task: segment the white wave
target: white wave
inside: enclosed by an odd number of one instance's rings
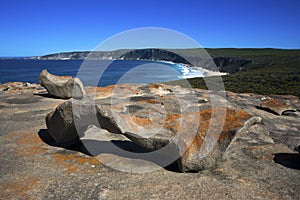
[[[205,77],[206,75],[206,73],[202,71],[190,68],[190,67],[183,65],[177,64],[176,63],[177,67],[179,67],[181,71],[181,75],[177,76],[180,78],[186,78],[201,77]]]

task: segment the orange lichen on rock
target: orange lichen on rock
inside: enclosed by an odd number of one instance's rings
[[[33,177],[19,176],[18,180],[13,182],[8,181],[0,185],[1,197],[3,199],[34,199],[34,197],[30,197],[28,193],[31,190],[38,185],[38,181],[37,177]]]
[[[90,165],[89,167],[94,165],[95,166],[100,164],[100,161],[93,157],[90,157],[85,155],[81,155],[77,153],[67,154],[63,154],[55,153],[57,154],[52,154],[52,156],[54,159],[54,161],[52,163],[53,166],[57,166],[60,168],[64,168],[64,172],[69,173],[74,173],[78,171],[83,170],[86,172],[90,172],[94,171],[93,168],[89,168],[85,169],[84,166],[86,164]]]
[[[281,115],[284,111],[289,110],[294,110],[295,112],[295,109],[291,108],[292,107],[287,104],[275,99],[268,99],[263,101],[262,101],[260,105],[263,108],[268,109],[274,112],[279,115]]]
[[[151,124],[152,123],[150,119],[148,118],[142,118],[134,116],[131,116],[131,118],[134,122],[135,123],[139,125],[140,126],[147,126]]]
[[[46,151],[43,147],[44,143],[43,142],[40,138],[37,133],[39,129],[40,128],[34,128],[27,130],[23,130],[11,132],[4,136],[3,139],[17,144],[18,147],[13,150],[19,155],[22,156],[33,156],[44,153]]]
[[[261,104],[261,106],[276,107],[281,107],[286,105],[281,102],[277,100],[273,99],[266,99],[268,100],[264,100]]]
[[[148,86],[150,87],[148,88],[156,89],[163,88],[165,87],[160,84],[152,84]]]
[[[24,135],[25,137],[18,138],[16,142],[17,143],[19,147],[18,152],[19,155],[26,156],[31,156],[41,154],[45,152],[46,150],[42,147],[43,143],[38,134],[34,133],[32,133]]]
[[[231,140],[234,135],[230,132],[236,131],[236,129],[242,127],[244,124],[244,122],[252,117],[250,114],[242,110],[235,110],[223,108],[214,108],[214,111],[211,109],[200,111],[199,116],[199,124],[198,131],[196,135],[192,141],[185,154],[187,155],[193,154],[198,152],[202,145],[204,141],[205,137],[210,137],[208,138],[213,139],[219,143],[221,143],[226,140]],[[211,119],[212,115],[212,112],[214,112],[213,116],[213,120]],[[226,112],[226,117],[225,115]]]
[[[164,127],[169,129],[171,130],[175,133],[177,133],[179,129],[181,124],[179,124],[181,123],[177,121],[180,117],[184,117],[180,114],[167,114],[166,119],[166,123],[165,121]]]
[[[101,97],[106,98],[112,95],[112,93],[115,87],[115,85],[109,85],[111,86],[101,87],[87,87],[86,89],[86,93],[88,94],[92,94],[96,97]]]

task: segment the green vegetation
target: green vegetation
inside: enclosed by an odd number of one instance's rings
[[[246,65],[239,71],[222,77],[225,86],[225,90],[240,93],[254,93],[267,95],[271,94],[288,95],[294,95],[300,98],[300,50],[290,50],[268,49],[206,49],[213,57],[219,56],[228,57],[238,57],[252,60],[253,62]],[[188,80],[192,87],[196,88],[207,89],[205,82],[214,78],[210,78],[193,78]],[[183,81],[170,82],[170,83],[183,84]],[[224,71],[221,66],[219,71]],[[233,67],[235,63],[231,63]]]

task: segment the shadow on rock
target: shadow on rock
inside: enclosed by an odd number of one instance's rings
[[[39,136],[42,141],[47,144],[51,146],[58,147],[62,147],[62,148],[75,151],[80,152],[87,155],[92,156],[88,150],[85,147],[80,140],[77,142],[69,146],[68,147],[57,144],[55,141],[48,132],[48,130],[46,129],[40,129],[38,133]]]
[[[259,106],[255,106],[255,108],[261,110],[271,113],[275,115],[279,115],[279,114],[268,108],[266,108]]]
[[[117,140],[105,141],[101,141],[90,139],[79,140],[75,143],[67,147],[59,145],[55,141],[48,132],[48,129],[40,129],[38,133],[39,136],[42,141],[50,146],[59,147],[69,150],[80,152],[86,155],[91,156],[96,156],[102,154],[113,154],[122,157],[136,159],[140,159],[152,162],[159,165],[164,161],[165,157],[157,158],[152,157],[147,155],[150,151],[143,148],[130,141]],[[164,167],[167,170],[175,172],[180,172],[180,171],[175,161],[169,165]]]
[[[278,154],[274,154],[274,162],[284,166],[288,168],[295,169],[296,169],[300,170],[300,154],[296,153],[276,153]]]
[[[48,93],[34,93],[34,95],[46,98],[57,99],[61,99],[61,98],[54,96]]]

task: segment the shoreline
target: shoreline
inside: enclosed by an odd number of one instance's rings
[[[150,61],[165,63],[177,65],[181,65],[190,69],[199,71],[204,72],[204,76],[202,76],[202,77],[221,76],[227,75],[230,73],[216,71],[212,71],[201,67],[194,66],[188,65],[190,64],[180,63],[176,63],[171,61],[159,60],[144,60],[146,61]],[[194,78],[201,77],[201,76],[194,76],[196,77],[181,78],[183,79]]]
[[[187,64],[181,63],[177,63],[169,61],[161,60],[148,60],[145,59],[141,60],[133,60],[132,61],[143,62],[150,62],[154,64],[162,64],[175,69],[178,73],[177,77],[173,79],[175,80],[162,80],[157,82],[162,82],[180,80],[185,80],[191,78],[201,77],[220,76],[228,74],[226,73],[216,72],[199,67],[195,67]],[[33,80],[26,78],[19,77],[19,79],[12,78],[14,79],[6,78],[0,82],[3,84],[9,82],[17,82],[19,81],[31,83],[38,83],[38,81],[37,80]],[[73,60],[67,59],[58,59],[56,60],[50,60],[53,61],[60,61],[64,62],[64,61],[68,62]],[[114,61],[124,61],[121,59],[114,59]],[[29,59],[35,61],[40,61],[40,59]],[[100,60],[102,61],[112,61],[108,59],[107,59]],[[22,65],[16,64],[14,65],[21,67],[22,67]],[[47,60],[41,60],[42,62],[45,61],[49,61]],[[19,59],[12,59],[15,60],[21,60]],[[41,66],[44,63],[40,63]],[[125,60],[126,61],[130,61],[132,60]],[[72,75],[75,76],[75,74]]]

